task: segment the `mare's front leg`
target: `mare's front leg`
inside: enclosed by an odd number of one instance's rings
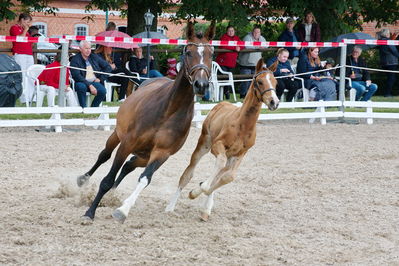
[[[86,212],[84,216],[89,218],[94,219],[96,209],[97,209],[98,205],[103,197],[113,186],[115,179],[117,173],[122,166],[127,157],[131,152],[131,147],[130,143],[123,142],[118,149],[111,168],[109,172],[103,179],[100,184],[98,192],[95,198],[90,207]]]
[[[167,212],[171,212],[175,210],[175,206],[183,188],[187,185],[192,178],[196,166],[200,160],[205,154],[209,152],[211,145],[211,138],[204,127],[196,147],[191,157],[190,163],[185,170],[179,180],[178,188],[165,210]]]
[[[124,201],[122,206],[116,209],[112,214],[113,218],[122,223],[125,221],[131,208],[134,204],[140,194],[145,187],[150,184],[152,176],[157,169],[169,158],[169,154],[165,152],[157,150],[152,152],[149,162],[144,171],[140,176],[136,188],[132,194]]]
[[[116,131],[114,131],[108,139],[104,148],[99,155],[97,160],[93,167],[86,173],[82,175],[77,178],[77,185],[80,187],[86,183],[87,183],[90,178],[100,165],[107,161],[110,158],[113,151],[120,142],[120,141],[116,133]]]

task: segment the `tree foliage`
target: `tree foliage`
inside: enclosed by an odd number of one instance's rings
[[[6,21],[15,19],[18,14],[14,11],[18,10],[18,12],[25,12],[36,11],[48,13],[54,13],[57,9],[50,6],[49,0],[21,0],[17,1],[7,0],[0,0],[0,21],[6,20]]]
[[[227,21],[239,28],[244,28],[251,22],[262,23],[266,30],[271,26],[269,19],[273,17],[277,21],[281,21],[283,17],[290,16],[302,19],[306,10],[312,11],[321,27],[322,31],[322,37],[325,41],[333,36],[357,29],[361,30],[362,23],[376,21],[378,26],[395,23],[399,15],[399,0],[326,0],[322,1],[306,0],[220,0],[182,0],[177,4],[172,0],[92,0],[87,6],[88,10],[94,9],[107,10],[120,10],[128,17],[128,33],[133,34],[144,31],[144,13],[149,9],[156,16],[169,8],[175,13],[173,20],[177,21],[202,18],[206,20]],[[55,12],[52,8],[48,9],[50,0],[21,0],[17,1],[3,0],[0,3],[0,21],[14,19],[14,2],[21,5],[25,10],[28,6],[31,10],[40,11]],[[156,30],[156,17],[152,28]]]

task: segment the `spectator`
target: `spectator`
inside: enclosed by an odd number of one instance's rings
[[[370,79],[370,75],[368,71],[364,69],[362,69],[347,67],[346,70],[346,76],[351,78],[352,84],[352,88],[356,89],[356,101],[368,101],[373,96],[376,91],[378,87],[376,84],[372,83]],[[360,67],[365,68],[367,67],[366,63],[364,59],[360,57],[362,52],[361,46],[355,46],[350,56],[347,57],[346,65],[349,66]]]
[[[278,38],[278,41],[287,42],[298,42],[298,38],[297,37],[296,32],[294,29],[295,24],[295,20],[294,19],[289,17],[286,21],[286,28]],[[296,65],[299,59],[299,51],[301,47],[286,47],[289,53],[289,57],[290,63]]]
[[[256,65],[258,61],[262,56],[262,52],[243,52],[239,54],[238,59],[238,63],[240,67],[240,74],[254,74]],[[248,41],[253,42],[255,41],[266,42],[266,40],[261,34],[261,30],[259,25],[255,25],[252,31],[244,37],[243,41]],[[240,88],[240,98],[245,98],[248,89],[250,85],[250,81],[246,81],[241,83]],[[247,47],[247,49],[259,49],[256,47]]]
[[[238,52],[242,49],[238,46],[220,46],[221,49],[224,49],[231,50],[231,52],[223,52],[218,54],[215,61],[219,64],[224,71],[232,72],[236,65],[237,58],[238,56]],[[240,38],[236,35],[235,34],[235,30],[233,26],[229,25],[226,29],[226,33],[222,35],[223,36],[219,39],[222,41],[240,41]],[[230,86],[225,86],[224,89],[225,98],[230,100]]]
[[[310,90],[309,97],[310,100],[323,100],[327,101],[336,100],[336,86],[334,82],[331,78],[327,78],[323,77],[321,73],[310,73],[300,76],[304,78],[306,88]],[[297,69],[297,73],[303,73],[316,71],[322,69],[320,59],[318,55],[319,53],[319,47],[311,47],[306,51],[300,54]]]
[[[298,26],[297,35],[298,38],[300,42],[320,42],[321,40],[321,34],[319,24],[317,23],[315,18],[312,12],[309,11],[305,13],[305,18],[303,22]]]
[[[53,63],[49,64],[38,77],[40,84],[40,89],[47,94],[47,98],[48,106],[55,106],[55,101],[56,89],[59,90],[60,74],[60,68],[49,69],[47,68],[59,67],[61,66],[60,61],[61,63],[61,53],[58,53]],[[69,75],[70,77],[69,69],[67,69],[66,80],[65,97],[67,101],[67,106],[78,106],[74,93],[70,86]]]
[[[267,63],[268,68],[272,71],[275,77],[284,77],[277,79],[277,95],[280,99],[282,95],[286,89],[288,90],[287,99],[288,102],[292,101],[297,91],[300,87],[299,80],[295,80],[292,76],[294,73],[288,60],[289,56],[289,51],[284,48],[279,48],[276,56],[268,60]]]
[[[70,66],[79,68],[81,69],[71,69],[71,75],[75,82],[75,89],[78,96],[79,103],[83,108],[86,107],[86,92],[89,92],[95,96],[91,105],[93,107],[98,107],[105,98],[106,94],[106,90],[103,84],[108,76],[104,74],[94,73],[94,71],[98,71],[110,73],[112,70],[111,66],[103,59],[99,56],[95,54],[91,53],[91,43],[87,41],[81,41],[79,44],[80,52],[71,58]]]
[[[29,33],[31,37],[39,37],[41,36],[39,32],[39,28],[36,26],[30,26],[28,30],[28,34]]]
[[[116,24],[115,23],[111,21],[110,23],[109,21],[106,27],[106,31],[111,31],[116,30]]]
[[[381,45],[377,47],[379,47],[380,51],[380,61],[381,67],[385,70],[392,71],[396,71],[398,68],[398,63],[399,53],[395,45]],[[391,73],[387,72],[387,82],[385,88],[384,97],[392,97],[392,89],[396,80],[396,73]],[[389,29],[383,29],[380,33],[380,40],[389,40],[390,36],[390,32]]]
[[[134,54],[130,59],[129,64],[129,68],[131,72],[137,72],[142,77],[147,77],[147,59],[143,57],[142,48],[140,47],[138,48],[134,48]],[[157,70],[153,69],[154,56],[150,56],[150,65],[149,76],[150,78],[159,77],[163,77],[163,75]],[[142,78],[140,81],[135,81],[139,83],[143,82]]]
[[[117,64],[113,61],[112,54],[112,47],[110,47],[99,45],[95,52],[97,54],[109,64],[112,69],[112,74],[120,74],[122,73],[128,76],[131,76],[131,74],[126,68],[121,65],[115,65]],[[107,79],[108,81],[122,85],[119,87],[118,98],[119,101],[123,101],[125,99],[126,93],[127,88],[129,83],[129,78],[125,77],[117,76],[109,76]]]
[[[34,90],[34,84],[32,80],[27,77],[26,71],[30,66],[34,64],[34,61],[32,47],[32,43],[26,42],[12,42],[12,52],[14,56],[15,61],[20,65],[22,72],[23,80],[22,84],[23,88],[23,93],[20,98],[20,103],[30,102],[33,100]],[[10,27],[10,36],[16,36],[29,37],[31,36],[28,31],[32,21],[32,17],[26,13],[20,13],[18,23]]]

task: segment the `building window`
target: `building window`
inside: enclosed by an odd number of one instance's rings
[[[39,31],[39,33],[43,36],[47,36],[47,24],[43,22],[36,22],[31,25],[33,25],[37,27],[38,27]]]
[[[122,32],[127,33],[127,26],[117,26],[117,30]]]
[[[164,35],[166,35],[166,31],[167,31],[165,27],[166,26],[158,26],[157,28],[157,32],[162,33]]]
[[[74,29],[75,29],[74,31],[76,36],[86,36],[88,35],[89,29],[88,25],[84,24],[76,24]]]

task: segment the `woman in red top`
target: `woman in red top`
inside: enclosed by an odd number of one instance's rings
[[[238,46],[220,46],[221,49],[227,49],[233,51],[231,52],[223,52],[218,54],[216,58],[216,61],[221,67],[224,71],[232,72],[236,65],[236,61],[238,56],[238,52],[242,49]],[[235,35],[235,30],[233,26],[229,25],[226,29],[226,33],[219,39],[222,41],[240,41],[239,37]],[[224,86],[224,92],[226,99],[230,98],[229,94],[230,86],[226,86],[225,88]]]
[[[21,103],[25,103],[26,101],[31,102],[34,92],[34,85],[32,80],[26,77],[26,71],[28,67],[34,64],[33,54],[32,49],[32,43],[26,42],[13,42],[12,53],[13,51],[15,61],[20,65],[22,71],[23,79],[23,93],[20,99]],[[30,37],[28,30],[31,25],[32,18],[29,14],[24,13],[20,14],[18,22],[10,28],[10,35],[13,36]]]
[[[47,98],[48,106],[55,106],[55,101],[56,89],[59,90],[60,72],[60,65],[61,55],[59,52],[56,57],[54,62],[46,66],[46,67],[38,77],[40,84],[40,90],[47,94]],[[67,102],[67,106],[78,106],[75,94],[69,85],[70,85],[69,76],[70,76],[69,69],[67,69],[66,81],[65,94],[65,98]],[[38,99],[38,104],[42,102],[42,99]]]

